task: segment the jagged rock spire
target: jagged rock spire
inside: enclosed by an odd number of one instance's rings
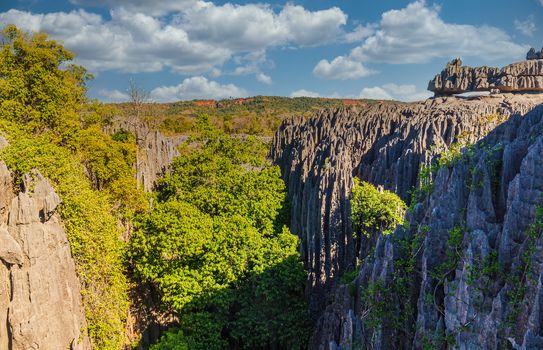
[[[543,49],[542,47],[541,51],[536,51],[533,47],[532,49],[531,47],[526,56],[526,60],[532,60],[543,59]]]

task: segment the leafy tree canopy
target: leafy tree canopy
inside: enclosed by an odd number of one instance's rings
[[[278,168],[268,165],[264,158],[265,145],[253,137],[242,140],[216,131],[203,116],[199,122],[199,136],[192,139],[182,150],[182,155],[174,161],[171,173],[159,183],[156,202],[151,213],[142,217],[131,242],[131,256],[136,273],[144,280],[153,283],[161,293],[164,304],[177,312],[180,318],[179,329],[170,331],[153,349],[176,349],[170,344],[187,344],[189,349],[220,349],[235,345],[239,348],[258,349],[273,345],[291,349],[303,347],[307,340],[307,310],[303,297],[305,274],[297,250],[298,239],[284,226],[286,222],[285,192]]]
[[[85,95],[86,91],[85,82],[91,77],[83,67],[68,63],[75,57],[72,53],[55,41],[49,39],[46,33],[28,34],[20,30],[13,25],[9,25],[1,32],[3,39],[0,52],[0,118],[17,122],[24,125],[33,133],[49,130],[53,131],[64,140],[70,137],[74,127],[78,126],[79,120],[78,112],[86,99]]]
[[[355,178],[351,201],[351,218],[355,232],[361,232],[367,237],[380,231],[384,234],[391,233],[397,225],[402,223],[407,205],[394,193],[390,191],[380,191],[368,182],[360,182],[358,178]]]
[[[20,185],[22,175],[37,168],[51,183],[63,201],[58,210],[67,234],[82,289],[82,298],[87,324],[86,329],[94,349],[121,349],[125,343],[126,316],[128,312],[128,284],[124,267],[125,242],[121,238],[119,223],[134,213],[144,211],[146,202],[134,179],[134,167],[136,148],[135,140],[128,135],[107,135],[102,132],[103,123],[111,118],[116,111],[99,103],[87,103],[85,96],[85,81],[89,76],[82,67],[68,64],[74,55],[43,33],[27,34],[11,25],[3,29],[0,50],[0,135],[8,140],[9,145],[0,151],[0,159],[6,163],[14,175],[15,185]]]

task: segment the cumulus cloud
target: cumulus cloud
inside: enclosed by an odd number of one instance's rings
[[[520,20],[515,20],[514,22],[515,28],[523,34],[527,36],[532,36],[535,32],[537,28],[536,29],[535,19],[533,15],[529,15],[527,19],[522,21]]]
[[[263,73],[259,73],[255,75],[257,76],[256,77],[257,81],[262,82],[260,83],[268,84],[268,85],[272,84],[272,78],[269,76]]]
[[[289,96],[294,98],[297,97],[321,97],[319,93],[302,89],[298,89],[300,90],[293,91]]]
[[[212,68],[210,72],[209,73],[210,76],[216,78],[222,75],[222,71],[220,69],[216,68]]]
[[[153,89],[150,94],[151,99],[158,102],[171,102],[181,100],[204,99],[211,99],[234,98],[247,96],[249,94],[245,90],[232,84],[221,84],[215,81],[211,81],[202,76],[196,76],[184,79],[181,84],[174,86],[163,86]]]
[[[376,87],[363,88],[361,92],[359,97],[365,99],[387,100],[391,100],[394,98],[383,88],[378,86]]]
[[[407,102],[425,100],[433,95],[428,91],[418,91],[415,85],[398,85],[393,83],[389,83],[381,86],[377,86],[373,87],[363,88],[358,97],[366,99],[391,100],[398,100]]]
[[[54,38],[63,41],[65,46],[77,54],[77,61],[93,71],[116,70],[128,72],[157,72],[166,68],[183,73],[190,73],[206,71],[228,59],[232,53],[229,49],[201,41],[191,41],[185,30],[162,22],[148,15],[131,13],[121,9],[111,11],[111,20],[105,21],[101,16],[81,10],[66,13],[60,12],[44,14],[37,14],[16,10],[10,10],[0,14],[0,24],[13,23],[27,30],[48,32]]]
[[[526,47],[514,43],[509,35],[502,30],[495,27],[467,25],[448,23],[440,18],[438,6],[428,7],[424,1],[420,0],[409,4],[406,8],[399,10],[393,10],[383,13],[378,29],[375,34],[367,38],[362,45],[354,49],[351,53],[352,57],[365,61],[394,63],[424,63],[436,57],[469,56],[502,58],[524,55]]]
[[[320,44],[331,40],[341,33],[341,27],[346,24],[347,16],[337,7],[319,11],[308,11],[301,6],[286,4],[279,13],[274,12],[270,6],[265,4],[256,4],[236,5],[227,3],[219,7],[212,3],[199,1],[198,5],[184,11],[175,20],[181,27],[186,28],[192,38],[226,46],[234,50],[245,51],[254,51],[262,49],[268,46],[290,44],[308,46]]]
[[[345,42],[350,43],[359,42],[375,33],[375,29],[374,26],[370,24],[371,25],[358,25],[353,31],[345,33],[344,40]]]
[[[375,72],[365,67],[361,62],[353,60],[347,57],[339,56],[330,62],[324,59],[318,62],[318,64],[314,67],[313,74],[318,77],[324,79],[337,79],[341,80],[358,79],[375,73]]]
[[[375,63],[402,64],[416,64],[425,63],[435,58],[464,57],[478,57],[486,59],[511,58],[523,56],[528,47],[514,43],[509,35],[499,28],[483,25],[479,26],[450,23],[444,21],[439,15],[440,8],[436,6],[428,6],[424,0],[418,0],[399,10],[391,10],[383,13],[379,22],[369,27],[375,31],[365,38],[360,45],[352,49],[348,55],[339,56],[330,62],[325,60],[319,62],[315,68],[314,73],[318,76],[322,69],[330,66],[335,61],[339,67],[341,62],[348,62],[350,66],[355,66],[355,62],[361,64]],[[334,79],[345,79],[345,74],[338,74]],[[353,34],[353,42],[357,35]],[[361,35],[366,33],[361,29]],[[327,75],[331,79],[335,76]]]
[[[96,7],[98,6],[110,8],[124,8],[132,12],[139,12],[157,16],[163,15],[171,12],[180,11],[190,6],[194,6],[197,2],[197,0],[156,0],[152,1],[146,0],[69,0],[73,5]]]
[[[12,9],[0,14],[0,24],[13,23],[26,30],[46,31],[55,39],[63,41],[66,47],[77,53],[79,62],[94,71],[115,70],[130,72],[154,72],[166,69],[185,74],[201,74],[221,65],[236,55],[254,52],[265,52],[269,47],[286,46],[312,46],[326,43],[342,34],[342,27],[348,18],[338,7],[319,11],[309,11],[300,6],[287,4],[278,11],[273,9],[270,5],[260,4],[235,5],[228,3],[221,5],[199,0],[162,0],[155,2],[140,0],[102,0],[97,4],[110,7],[110,19],[83,10],[38,14]],[[76,4],[97,5],[89,0],[72,0]],[[159,13],[173,13],[169,16],[157,17]],[[259,72],[253,68],[255,74]]]

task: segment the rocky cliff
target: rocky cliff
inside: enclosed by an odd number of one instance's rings
[[[490,67],[473,67],[463,66],[461,59],[456,59],[448,63],[445,69],[439,74],[434,77],[429,83],[428,90],[434,92],[436,96],[458,94],[468,92],[480,91],[503,92],[516,92],[520,93],[533,92],[539,92],[543,91],[543,59],[540,58],[541,54],[534,51],[534,56],[528,53],[530,59],[512,64],[502,68]]]
[[[138,150],[136,168],[136,174],[138,183],[148,192],[152,190],[157,180],[166,173],[169,166],[175,157],[179,155],[178,146],[187,139],[187,135],[166,136],[161,133],[156,125],[151,125],[147,122],[143,120],[132,118],[115,118],[111,124],[105,131],[111,133],[121,130],[129,131],[135,135],[137,140]]]
[[[366,258],[350,292],[346,286],[337,289],[334,303],[330,305],[319,323],[313,341],[313,348],[351,348],[358,344],[370,349],[438,349],[445,348],[468,349],[543,349],[543,210],[543,107],[539,106],[524,116],[515,115],[470,149],[455,163],[437,170],[431,194],[422,202],[414,205],[408,217],[410,224],[397,229],[392,235],[379,237],[374,253]]]
[[[543,101],[543,97],[536,95],[522,96],[503,94],[472,99],[441,98],[410,104],[394,103],[378,104],[361,111],[346,109],[322,112],[309,120],[293,119],[284,122],[275,136],[270,156],[281,168],[291,201],[292,230],[301,237],[302,251],[309,273],[309,290],[312,313],[316,318],[320,318],[312,347],[327,346],[334,342],[340,344],[341,332],[347,332],[349,340],[357,337],[345,330],[346,324],[354,325],[355,319],[347,316],[359,311],[351,305],[354,301],[347,293],[347,288],[338,286],[337,279],[348,269],[354,267],[360,252],[355,252],[349,215],[350,211],[349,199],[353,175],[393,191],[407,201],[411,190],[417,185],[420,166],[428,163],[434,154],[450,145],[461,137],[473,142],[485,135],[510,116],[525,114]],[[321,314],[328,303],[332,311]]]
[[[4,162],[0,162],[0,349],[17,350],[40,349],[62,349],[83,350],[90,349],[90,344],[85,332],[86,322],[81,303],[80,285],[67,237],[56,211],[60,200],[49,183],[37,172],[25,175],[21,191],[14,191],[12,177]]]

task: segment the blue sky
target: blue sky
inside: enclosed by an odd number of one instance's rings
[[[385,1],[356,0],[330,1],[323,0],[260,2],[249,1],[153,0],[0,0],[0,24],[14,23],[27,30],[45,30],[77,54],[77,60],[94,74],[95,78],[89,85],[89,96],[106,101],[120,101],[126,98],[126,89],[131,78],[150,93],[153,100],[161,102],[197,98],[222,98],[261,95],[390,98],[402,100],[416,100],[430,96],[426,90],[427,83],[451,58],[461,57],[466,65],[502,66],[522,59],[530,46],[543,47],[543,0],[525,0]]]

